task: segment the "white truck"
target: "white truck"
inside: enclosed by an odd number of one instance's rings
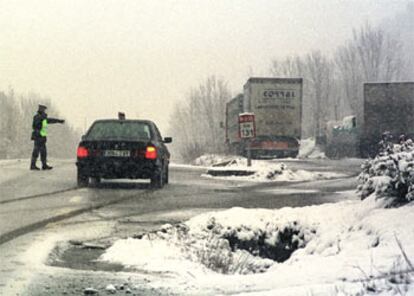
[[[252,157],[256,158],[297,157],[299,150],[299,142],[301,137],[302,115],[302,93],[303,83],[301,78],[250,78],[244,86],[243,95],[243,105],[241,109],[238,104],[240,97],[234,99],[227,104],[226,123],[235,123],[237,119],[233,118],[236,114],[244,112],[255,113],[256,138],[252,139],[250,144]],[[227,140],[232,150],[244,155],[246,154],[247,142],[237,138],[234,129],[234,124],[227,124]],[[236,106],[239,110],[233,110]]]

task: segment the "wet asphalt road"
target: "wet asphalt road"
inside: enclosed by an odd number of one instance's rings
[[[355,181],[352,177],[358,172],[359,162],[321,161],[287,161],[288,167],[294,169],[303,169],[313,171],[332,171],[344,173],[351,177],[344,180],[334,181],[309,182],[298,184],[287,182],[254,184],[254,183],[207,179],[200,176],[205,170],[171,167],[171,183],[161,190],[152,190],[147,183],[129,182],[106,182],[95,188],[77,189],[74,181],[75,177],[74,167],[72,163],[64,163],[57,167],[53,173],[25,173],[24,177],[13,179],[2,185],[0,204],[0,244],[26,233],[37,229],[49,223],[66,219],[93,210],[101,209],[116,217],[125,217],[129,215],[137,215],[150,212],[171,211],[200,208],[205,209],[222,209],[234,207],[257,208],[270,208],[293,207],[311,205],[337,201],[341,197],[331,193],[338,191],[343,191],[355,188]]]

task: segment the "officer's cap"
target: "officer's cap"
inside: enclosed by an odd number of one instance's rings
[[[43,110],[43,111],[47,109],[48,108],[44,105],[40,104],[38,105],[38,109],[39,111]]]

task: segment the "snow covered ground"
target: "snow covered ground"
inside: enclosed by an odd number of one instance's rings
[[[319,159],[323,159],[326,158],[325,154],[316,144],[315,138],[308,138],[300,141],[300,148],[298,157],[301,158]]]
[[[182,224],[176,225],[165,225],[159,231],[146,234],[139,238],[131,238],[118,240],[101,256],[100,260],[122,264],[130,268],[170,274],[172,279],[158,284],[172,286],[177,285],[177,290],[182,290],[182,285],[196,287],[201,291],[216,290],[212,294],[256,295],[364,295],[371,290],[376,295],[401,295],[414,295],[414,278],[412,273],[403,273],[408,269],[412,270],[414,259],[414,225],[406,221],[414,221],[413,203],[400,208],[385,209],[383,203],[372,196],[363,201],[356,200],[299,208],[283,208],[278,210],[234,208],[227,210],[202,214]]]
[[[0,183],[4,183],[11,180],[20,178],[28,174],[32,173],[36,173],[29,170],[30,164],[30,159],[0,159]],[[52,158],[49,163],[50,163],[54,166],[55,170],[69,164],[70,165],[75,165],[75,160],[69,159],[54,159]],[[42,172],[36,172],[41,174]],[[38,165],[39,167],[39,160]]]
[[[238,208],[201,214],[181,224],[163,226],[159,231],[132,238],[117,241],[101,256],[100,260],[123,264],[127,267],[174,274],[176,280],[171,283],[181,282],[197,287],[201,292],[213,287],[221,294],[230,295],[414,295],[414,227],[412,222],[414,218],[412,195],[414,145],[410,140],[403,144],[386,151],[364,165],[360,179],[359,193],[345,192],[349,197],[348,201],[297,208],[284,208],[275,210]],[[258,179],[286,178],[294,173],[280,163],[256,161],[251,168]],[[246,169],[244,158],[234,158],[229,160],[220,159],[221,163],[210,169],[227,170]],[[389,208],[393,200],[406,201],[395,208]],[[201,160],[203,164],[214,161],[214,155]],[[130,256],[130,254],[145,254],[145,256]],[[366,199],[359,201],[358,194]],[[298,179],[305,180],[299,175]]]
[[[26,159],[11,159],[9,160],[0,160],[0,183],[3,183],[16,178],[20,177],[26,173],[28,172],[30,164],[30,160]]]
[[[294,170],[290,169],[288,165],[280,162],[276,162],[272,160],[252,160],[252,166],[248,167],[246,158],[237,156],[228,156],[209,154],[196,159],[194,163],[207,169],[207,173],[202,175],[203,177],[214,178],[229,180],[249,181],[258,182],[271,182],[275,181],[280,182],[298,182],[345,177],[345,174],[334,172],[319,172],[303,170],[302,169]],[[239,172],[250,172],[250,175],[234,175]],[[219,172],[223,173],[218,176],[214,175]]]
[[[0,160],[0,201],[34,195],[47,194],[52,192],[69,190],[76,187],[76,168],[74,160],[56,159],[51,158],[49,164],[53,165],[53,170],[49,171],[33,171],[29,170],[30,164],[30,159]]]
[[[236,180],[260,182],[268,182],[272,181],[285,182],[298,182],[345,177],[346,175],[334,172],[313,172],[305,170],[291,170],[286,164],[267,160],[252,160],[252,166],[248,167],[246,158],[239,157],[231,160],[224,166],[213,166],[208,169],[208,173],[203,175],[204,177],[225,179],[226,180]],[[227,172],[251,172],[251,175],[245,176],[211,176],[216,172]]]

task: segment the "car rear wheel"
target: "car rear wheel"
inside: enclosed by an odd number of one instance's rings
[[[164,184],[168,184],[169,182],[169,166],[167,165],[165,169],[165,171]]]
[[[77,176],[77,183],[78,187],[87,187],[89,182],[89,177],[83,173],[80,169],[78,169]]]
[[[156,171],[156,172],[151,179],[151,187],[159,189],[163,187],[165,180],[164,170],[160,168],[160,169]]]

